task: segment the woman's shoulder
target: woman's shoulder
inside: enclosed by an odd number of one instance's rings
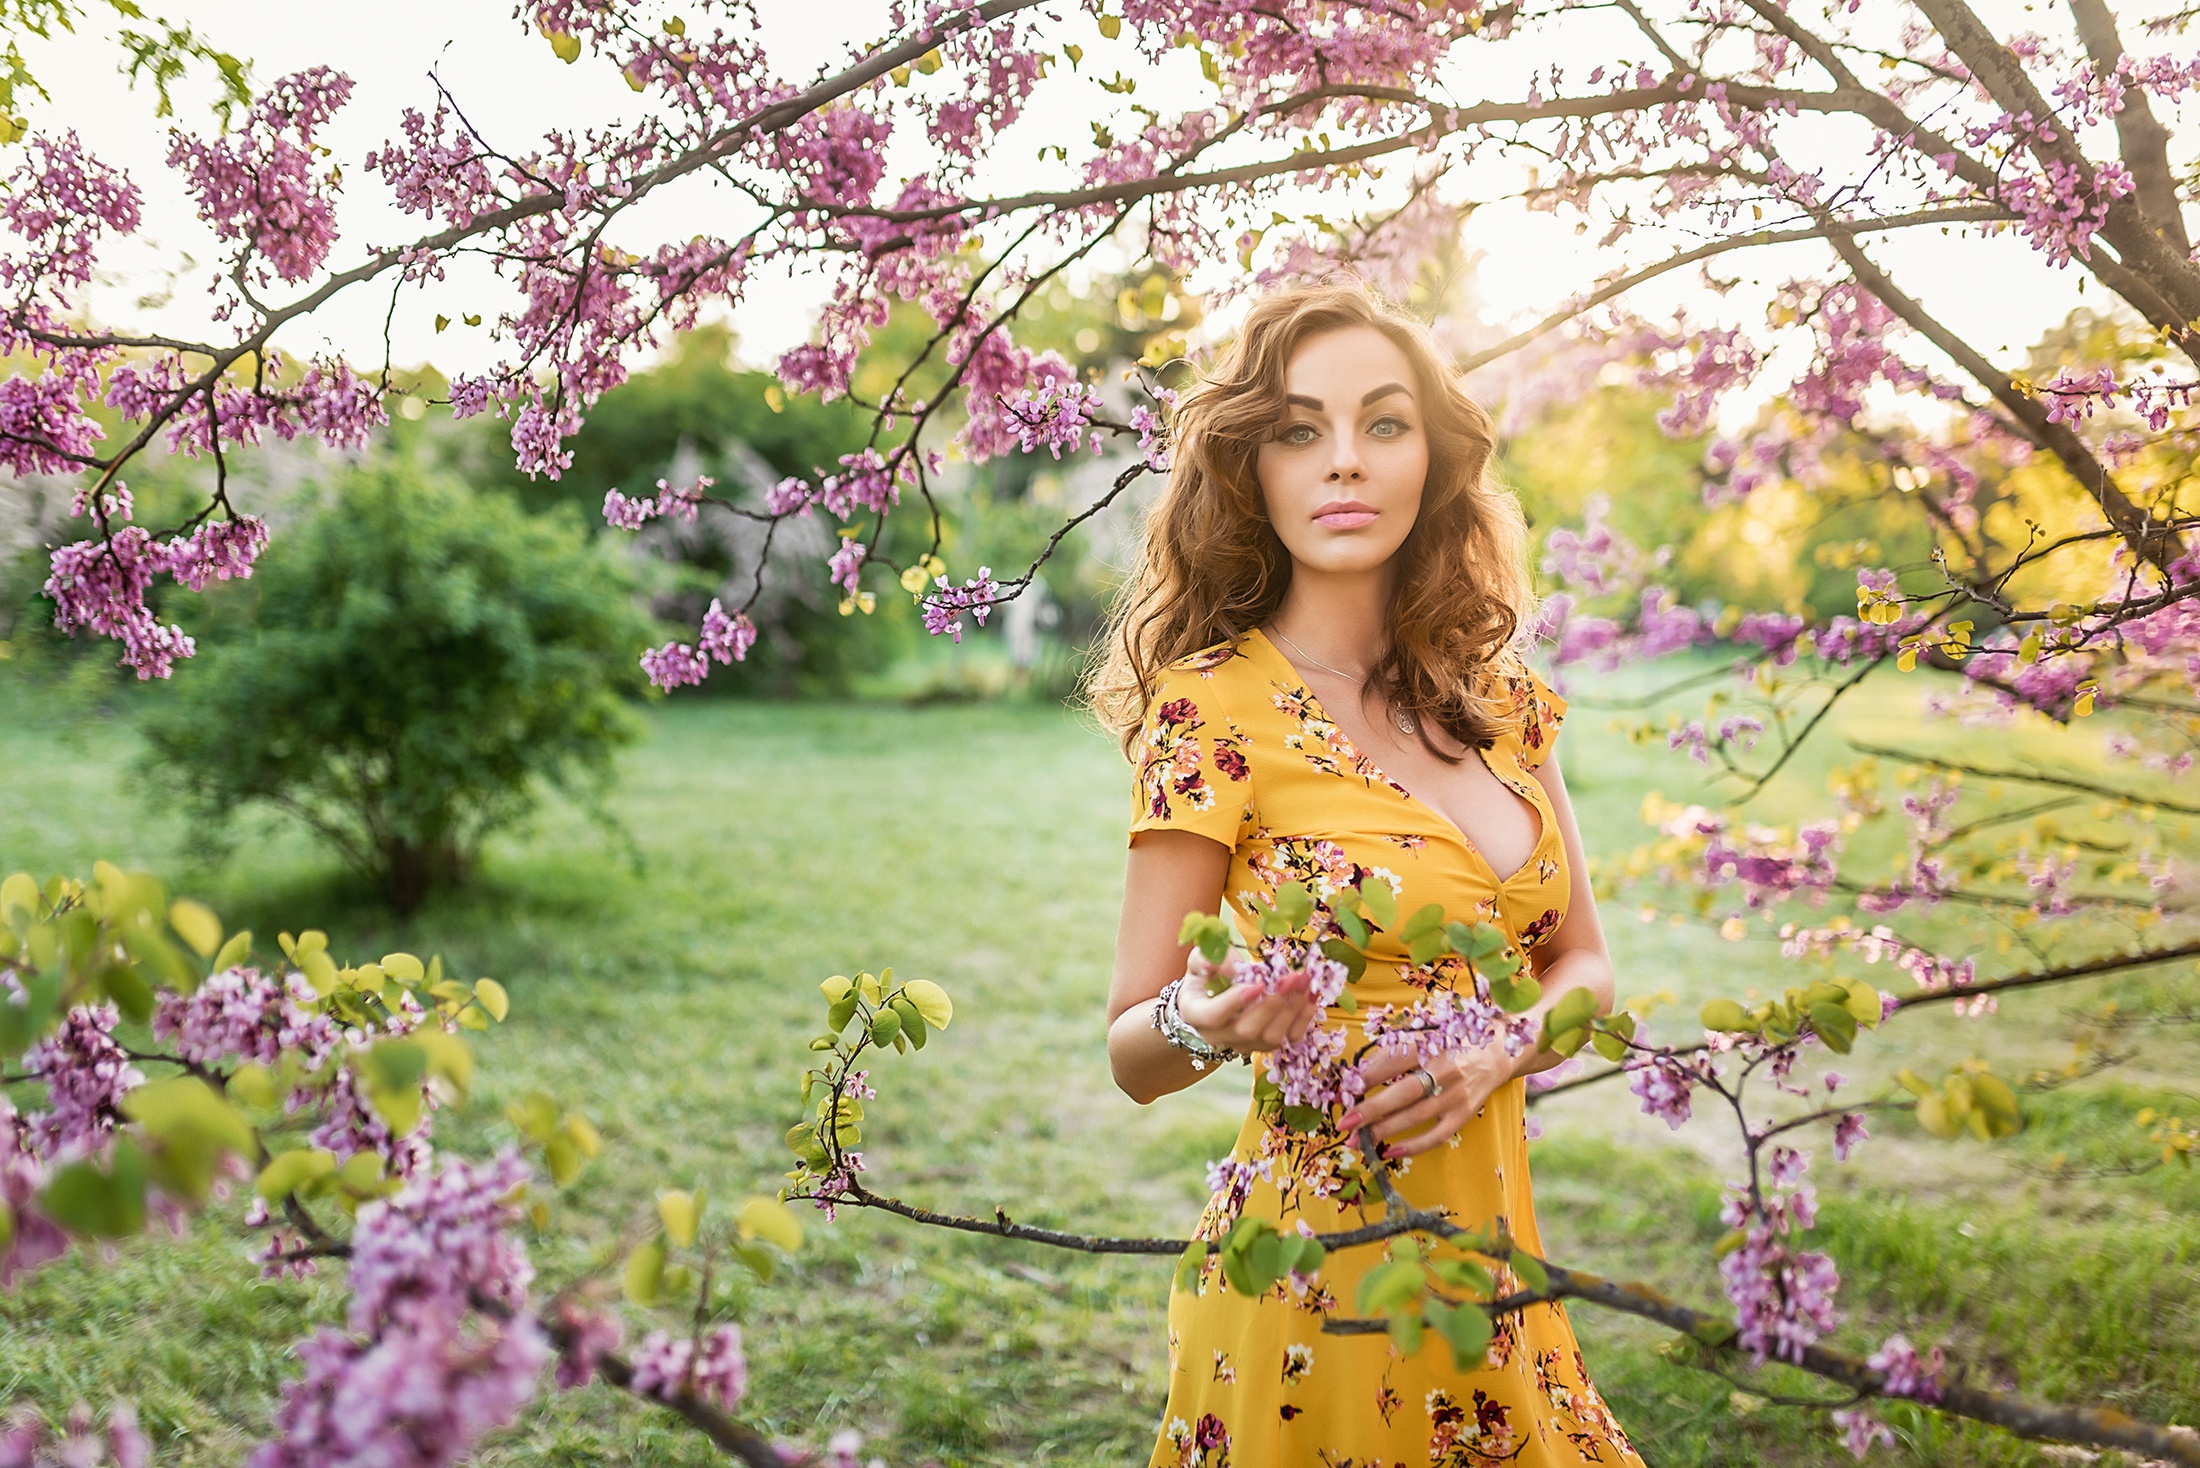
[[[1219,704],[1236,704],[1244,695],[1248,679],[1257,676],[1239,638],[1216,643],[1178,658],[1162,667],[1157,680],[1156,697],[1161,699],[1206,694]]]
[[[1221,641],[1183,656],[1166,665],[1166,672],[1196,675],[1211,680],[1227,672],[1235,672],[1247,665],[1248,660],[1244,652],[1241,637]]]
[[[1530,769],[1540,763],[1563,720],[1567,704],[1534,670],[1520,650],[1508,646],[1484,665],[1485,689],[1499,714],[1509,725],[1508,737],[1517,743],[1522,763]]]

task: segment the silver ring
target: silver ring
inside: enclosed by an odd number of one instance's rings
[[[1409,1074],[1418,1076],[1422,1086],[1424,1099],[1430,1099],[1439,1094],[1442,1088],[1439,1082],[1425,1066],[1417,1066]]]

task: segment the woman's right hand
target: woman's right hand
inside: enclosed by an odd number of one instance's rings
[[[1183,1019],[1211,1045],[1247,1054],[1270,1051],[1304,1036],[1322,1017],[1322,1007],[1313,1001],[1305,974],[1293,974],[1270,991],[1251,984],[1234,984],[1211,997],[1206,991],[1206,981],[1216,970],[1195,950],[1191,956],[1186,983],[1178,992],[1178,1009]]]

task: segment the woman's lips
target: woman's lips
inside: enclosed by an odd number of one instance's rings
[[[1329,529],[1342,531],[1361,528],[1374,522],[1380,512],[1357,501],[1323,506],[1313,516],[1315,523]]]

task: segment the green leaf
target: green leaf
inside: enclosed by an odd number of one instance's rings
[[[1353,913],[1333,906],[1332,915],[1346,944],[1363,949],[1369,944],[1370,933],[1365,923]]]
[[[1705,1004],[1700,1013],[1701,1023],[1705,1029],[1717,1032],[1740,1032],[1757,1029],[1748,1012],[1740,1003],[1728,998],[1717,998]]]
[[[122,1017],[133,1023],[143,1023],[150,1017],[153,1004],[153,991],[133,966],[114,963],[105,970],[103,986],[109,998],[115,1003]],[[183,988],[195,985],[197,976],[193,974],[175,987]]]
[[[1314,901],[1310,890],[1303,881],[1290,881],[1280,885],[1273,895],[1273,908],[1292,931],[1301,928],[1310,920],[1314,909]]]
[[[228,938],[211,962],[210,971],[216,973],[223,972],[240,964],[249,956],[252,944],[252,934],[250,930],[239,930]]]
[[[275,1154],[261,1170],[254,1185],[255,1192],[270,1203],[278,1202],[308,1184],[336,1174],[338,1165],[333,1153],[323,1149],[302,1148]]]
[[[1822,1042],[1837,1054],[1850,1054],[1858,1029],[1858,1021],[1845,1003],[1821,1002],[1811,1006],[1808,1012],[1812,1027]]]
[[[1530,978],[1514,981],[1493,980],[1490,987],[1492,999],[1507,1013],[1520,1014],[1532,1009],[1542,996],[1541,985]]]
[[[1333,937],[1322,941],[1321,951],[1346,969],[1348,982],[1357,982],[1365,973],[1367,958],[1347,941]]]
[[[870,1030],[870,1037],[873,1044],[879,1046],[890,1044],[902,1031],[902,1023],[899,1014],[889,1007],[883,1007],[875,1013]]]
[[[1420,1296],[1426,1287],[1427,1274],[1422,1264],[1415,1260],[1401,1259],[1376,1266],[1363,1276],[1356,1294],[1356,1306],[1362,1315],[1384,1314]]]
[[[828,1027],[836,1034],[844,1030],[858,1011],[859,1000],[857,995],[853,992],[831,1005],[828,1015]]]
[[[621,1281],[626,1298],[637,1305],[648,1306],[657,1303],[661,1297],[665,1280],[666,1256],[665,1240],[661,1236],[654,1236],[631,1254],[622,1270]]]
[[[1193,1240],[1180,1255],[1173,1278],[1174,1288],[1180,1292],[1189,1294],[1195,1290],[1208,1253],[1205,1241]]]
[[[89,1238],[122,1238],[137,1234],[143,1229],[145,1214],[144,1158],[133,1141],[123,1135],[113,1145],[111,1170],[102,1170],[90,1159],[70,1163],[57,1170],[40,1196],[38,1211],[73,1234]]]
[[[1401,1356],[1410,1356],[1418,1352],[1422,1344],[1424,1324],[1422,1314],[1415,1312],[1401,1311],[1391,1315],[1389,1322],[1389,1336]]]
[[[1452,1306],[1431,1298],[1424,1306],[1426,1321],[1450,1345],[1456,1370],[1464,1372],[1477,1368],[1483,1364],[1493,1333],[1493,1322],[1485,1311],[1469,1302]]]
[[[1896,1080],[1906,1089],[1916,1096],[1921,1097],[1931,1094],[1935,1088],[1925,1081],[1909,1068],[1905,1067],[1897,1071]]]
[[[1386,929],[1396,927],[1398,917],[1394,894],[1387,882],[1375,877],[1370,877],[1359,884],[1356,889],[1364,906],[1377,924]]]
[[[1590,1043],[1600,1056],[1609,1061],[1617,1063],[1623,1060],[1628,1052],[1628,1048],[1624,1040],[1617,1036],[1601,1030],[1593,1030],[1590,1037]]]
[[[951,999],[944,988],[930,980],[918,979],[907,983],[901,992],[930,1028],[944,1031],[950,1024],[954,1012]]]
[[[1526,1288],[1539,1293],[1548,1291],[1550,1283],[1547,1271],[1539,1260],[1523,1251],[1515,1249],[1511,1254],[1508,1261],[1509,1267]]]
[[[822,993],[830,1005],[837,1005],[855,991],[855,986],[851,980],[841,975],[835,975],[823,981],[819,986]]]
[[[1576,987],[1564,994],[1550,1009],[1548,1016],[1551,1027],[1560,1030],[1570,1029],[1587,1024],[1598,1015],[1598,1002],[1594,993],[1586,987]]]
[[[1495,1291],[1494,1279],[1486,1268],[1469,1260],[1461,1259],[1444,1259],[1430,1262],[1428,1267],[1442,1283],[1453,1289],[1471,1293],[1485,1298],[1492,1297]]]
[[[1399,936],[1410,943],[1414,939],[1426,934],[1436,934],[1440,937],[1444,916],[1442,904],[1430,903],[1417,910],[1407,918]]]

